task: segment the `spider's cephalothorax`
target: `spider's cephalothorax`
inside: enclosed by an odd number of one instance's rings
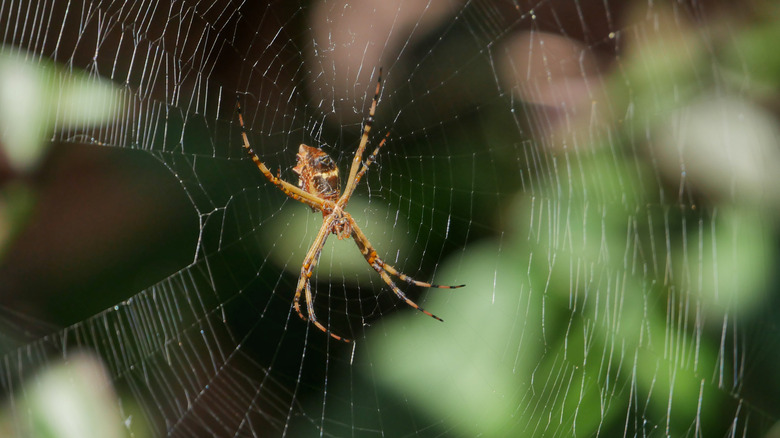
[[[294,297],[294,309],[303,320],[307,319],[300,307],[301,297],[305,296],[306,308],[310,321],[319,329],[336,339],[346,342],[351,341],[332,332],[317,320],[314,310],[314,297],[312,293],[310,281],[314,267],[318,261],[327,237],[331,234],[336,234],[339,239],[352,238],[367,262],[400,299],[427,315],[441,321],[438,317],[420,307],[400,290],[390,276],[394,276],[405,282],[421,287],[436,288],[459,288],[465,285],[451,286],[437,285],[418,281],[402,273],[382,260],[355,221],[345,208],[356,187],[389,137],[389,132],[382,140],[364,162],[363,156],[366,149],[381,88],[381,71],[380,67],[375,93],[357,150],[354,156],[343,194],[340,190],[339,179],[339,171],[334,161],[323,150],[300,144],[297,156],[297,164],[292,170],[299,175],[299,183],[297,187],[281,179],[280,175],[273,174],[250,146],[239,101],[237,105],[239,122],[242,129],[243,145],[256,165],[266,178],[288,196],[323,214],[323,223],[303,262]]]
[[[320,149],[301,144],[296,158],[298,163],[292,170],[299,175],[298,186],[303,190],[321,199],[335,203],[340,198],[340,190],[339,169],[329,155]],[[324,218],[334,214],[338,216],[333,218],[332,233],[336,235],[339,240],[351,237],[352,229],[343,209],[334,206],[324,205],[321,209]],[[317,211],[317,208],[312,207],[312,211]]]
[[[334,202],[338,200],[340,194],[339,181],[339,171],[334,161],[325,152],[320,149],[301,144],[296,158],[298,163],[292,170],[299,175],[299,181],[298,186],[303,190],[325,200],[329,200]]]

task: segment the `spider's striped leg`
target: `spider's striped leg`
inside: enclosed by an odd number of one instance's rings
[[[315,326],[335,339],[344,342],[351,342],[350,339],[344,338],[335,334],[328,329],[317,320],[313,304],[314,299],[311,291],[310,280],[314,268],[319,260],[322,249],[330,233],[334,218],[330,216],[323,221],[323,225],[307,253],[302,265],[301,272],[296,289],[294,300],[294,309],[303,320],[308,320],[302,312],[300,308],[300,300],[301,296],[305,291],[305,296],[308,318]]]
[[[357,226],[353,224],[353,235],[362,253],[370,265],[377,264],[383,270],[407,283],[421,287],[430,288],[453,289],[464,287],[466,285],[438,285],[419,281],[399,271],[391,265],[387,264],[377,255],[375,250],[370,244],[367,238]],[[354,222],[351,217],[351,222]]]
[[[241,105],[237,95],[237,108],[239,124],[242,131],[243,146],[247,151],[255,164],[267,179],[290,197],[309,206],[314,209],[318,209],[322,210],[325,206],[325,202],[321,199],[283,180],[271,172],[260,159],[256,152],[252,148],[249,142],[243,118]]]
[[[379,70],[375,92],[369,112],[369,115],[364,125],[363,132],[359,145],[352,162],[347,183],[340,201],[343,206],[349,198],[349,194],[353,192],[357,182],[356,177],[362,163],[362,157],[365,151],[369,138],[369,134],[372,127],[377,104],[381,89],[381,83],[382,69],[380,66]]]
[[[363,164],[360,170],[357,174],[350,192],[345,191],[344,195],[341,196],[344,197],[348,200],[354,191],[363,176],[367,171],[369,166],[375,161],[378,154],[380,150],[385,144],[390,135],[389,130],[386,135],[375,149],[369,156]],[[347,203],[345,201],[342,207]]]
[[[399,298],[405,301],[410,306],[440,321],[444,321],[437,316],[425,310],[410,299],[400,290],[392,279],[388,274],[389,270],[386,269],[387,265],[378,257],[375,250],[366,237],[359,228],[352,217],[347,216],[352,228],[352,236],[358,247],[366,260],[371,267],[378,272],[381,277]],[[397,275],[399,273],[390,266]],[[422,284],[427,284],[425,283],[418,282]],[[404,276],[408,279],[410,277]]]
[[[459,285],[440,285],[423,282],[416,280],[411,277],[402,273],[397,270],[392,266],[385,263],[381,259],[377,258],[377,262],[383,269],[389,273],[410,284],[413,284],[420,287],[431,288],[451,289],[455,289],[460,288],[465,286],[465,284]]]

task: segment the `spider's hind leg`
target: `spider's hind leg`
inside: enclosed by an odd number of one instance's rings
[[[337,340],[349,343],[351,340],[340,336],[334,333],[323,325],[318,321],[314,309],[314,300],[311,288],[310,279],[315,266],[319,260],[322,249],[328,236],[332,230],[333,221],[329,216],[324,220],[323,225],[311,246],[303,262],[294,298],[294,308],[297,313],[304,321],[308,320],[312,323],[319,329]],[[305,298],[308,318],[303,314],[300,304],[302,294]]]
[[[309,277],[302,273],[296,291],[294,302],[294,307],[299,317],[305,321],[309,320],[319,329],[337,340],[349,343],[352,340],[339,336],[331,331],[318,321],[313,306],[313,297]],[[305,296],[307,311],[309,318],[304,315],[300,308],[300,302],[301,296],[305,291]]]
[[[439,317],[424,309],[417,304],[406,296],[397,286],[393,281],[385,270],[381,268],[380,264],[375,263],[372,266],[379,274],[384,281],[390,286],[394,293],[408,305],[435,319],[443,322],[443,319]]]
[[[377,262],[381,267],[383,269],[389,273],[410,284],[413,284],[420,287],[430,288],[453,289],[460,288],[465,286],[465,284],[459,285],[441,285],[428,283],[416,280],[413,278],[398,271],[392,266],[385,263],[381,259],[377,258]]]
[[[425,310],[409,298],[400,290],[392,279],[389,274],[394,275],[407,282],[422,287],[448,288],[449,289],[461,287],[465,285],[451,286],[447,286],[435,285],[418,281],[398,271],[392,266],[385,264],[383,260],[379,258],[375,250],[366,237],[351,217],[348,217],[352,226],[352,237],[366,260],[371,267],[378,272],[381,277],[399,298],[403,300],[410,306],[440,321],[444,321],[435,315]]]
[[[318,321],[314,312],[312,295],[311,290],[310,283],[308,280],[306,283],[305,290],[310,321],[318,328],[322,331],[326,333],[336,340],[341,341],[348,343],[352,341],[351,340],[340,336],[334,333],[323,325]]]
[[[352,225],[352,236],[360,250],[366,260],[375,270],[385,272],[395,276],[407,283],[427,288],[454,289],[464,287],[466,284],[458,285],[441,285],[428,283],[417,280],[399,271],[394,267],[386,263],[377,255],[376,251],[351,217],[349,219]]]

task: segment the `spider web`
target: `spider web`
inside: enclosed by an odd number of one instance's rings
[[[759,2],[733,9],[712,2],[592,1],[171,1],[101,1],[29,0],[0,2],[4,52],[41,68],[53,61],[66,76],[84,74],[92,84],[110,82],[118,115],[105,124],[66,125],[64,111],[55,112],[47,143],[55,146],[44,179],[39,214],[57,230],[36,248],[46,225],[30,226],[7,255],[0,282],[8,287],[0,380],[13,424],[23,428],[28,379],[55,362],[91,351],[103,361],[126,432],[134,436],[754,436],[767,433],[780,417],[777,407],[775,296],[770,295],[775,249],[777,126],[766,100],[776,104],[777,78],[751,43],[777,33],[776,8]],[[271,170],[293,184],[297,144],[322,146],[345,174],[357,146],[380,66],[385,76],[369,149],[389,130],[389,140],[347,207],[384,260],[418,280],[467,286],[453,291],[400,286],[414,301],[445,320],[443,324],[407,307],[366,264],[352,241],[330,238],[312,278],[317,318],[355,344],[337,342],[298,317],[291,305],[303,258],[323,218],[285,196],[262,176],[242,148],[235,101],[241,100],[251,144]],[[58,191],[81,160],[95,160],[93,179],[81,176]],[[113,184],[97,205],[83,205],[83,191]],[[89,210],[99,217],[87,228],[80,221]],[[79,264],[79,276],[65,268]]]

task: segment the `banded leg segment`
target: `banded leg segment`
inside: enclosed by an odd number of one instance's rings
[[[237,97],[237,109],[239,122],[242,132],[243,146],[247,151],[255,164],[267,179],[281,190],[288,196],[315,209],[321,209],[333,208],[326,205],[326,201],[304,191],[298,187],[283,180],[278,176],[273,174],[260,159],[256,152],[252,148],[249,142],[243,118],[240,102]],[[279,169],[279,174],[281,173],[281,169]]]
[[[377,156],[380,150],[385,144],[390,135],[389,130],[386,135],[379,144],[369,156],[363,164],[356,176],[350,192],[346,192],[342,195],[342,199],[345,199],[345,201],[340,201],[342,208],[346,206],[346,200],[348,200],[351,196],[357,186],[365,173],[366,173],[370,165],[375,162]]]
[[[416,286],[428,288],[453,289],[461,288],[465,286],[465,284],[459,285],[441,285],[422,282],[414,279],[402,273],[397,270],[392,266],[387,264],[383,261],[377,257],[377,262],[382,269],[404,281],[407,283],[416,285]]]
[[[371,265],[379,274],[382,278],[398,297],[406,302],[406,304],[435,319],[443,322],[443,319],[435,315],[424,309],[418,305],[413,301],[406,296],[396,285],[387,273],[377,264]]]
[[[365,151],[369,138],[369,134],[372,127],[377,104],[381,89],[382,69],[380,66],[375,92],[369,112],[369,115],[364,125],[363,132],[359,145],[352,162],[347,183],[342,196],[338,203],[343,207],[349,199],[349,195],[353,192],[357,183],[356,178],[362,163],[362,157]]]
[[[313,270],[320,258],[321,252],[329,234],[331,233],[330,228],[334,220],[335,216],[329,216],[325,218],[323,225],[307,253],[301,268],[301,273],[298,281],[294,298],[294,309],[305,322],[307,318],[302,312],[300,306],[301,295],[305,295],[308,318],[317,328],[326,333],[337,340],[345,342],[351,342],[351,340],[335,334],[318,321],[314,309],[314,301],[311,289],[310,280]]]
[[[464,285],[452,286],[445,286],[432,284],[418,281],[400,272],[390,265],[386,264],[377,254],[375,250],[366,237],[354,221],[355,220],[351,220],[353,239],[368,263],[382,278],[398,297],[406,302],[410,306],[440,321],[444,321],[437,316],[425,310],[405,295],[397,286],[389,275],[390,274],[394,275],[404,281],[422,287],[427,287],[451,289],[462,287]]]
[[[466,285],[441,285],[428,283],[416,280],[409,276],[399,271],[394,267],[386,263],[379,257],[363,232],[355,225],[353,225],[353,238],[364,256],[370,265],[376,263],[384,270],[405,282],[411,284],[421,287],[430,288],[453,289],[464,287]]]

